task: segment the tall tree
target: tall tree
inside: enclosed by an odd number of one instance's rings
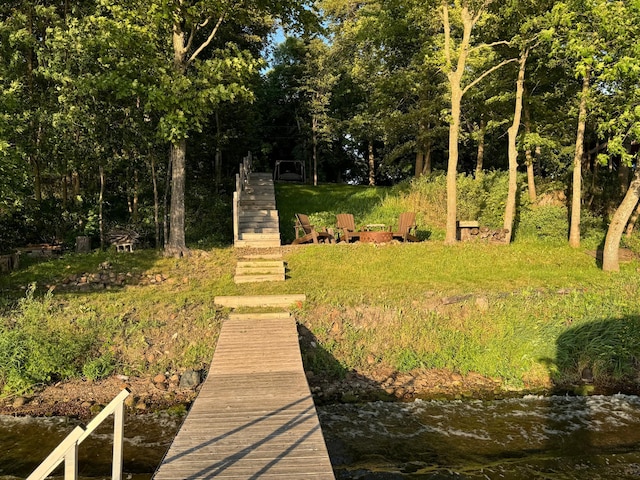
[[[467,63],[471,54],[493,46],[481,44],[472,47],[473,38],[472,33],[474,28],[485,14],[493,1],[487,0],[476,2],[467,1],[455,2],[453,7],[448,0],[443,0],[441,6],[441,16],[444,33],[444,70],[449,81],[450,107],[449,140],[449,156],[447,168],[447,214],[445,238],[445,244],[451,244],[457,241],[456,223],[457,219],[457,182],[461,109],[462,99],[465,93],[491,73],[514,60],[508,59],[498,63],[480,73],[474,79],[469,79],[467,84],[463,86],[463,79],[467,72]],[[461,27],[461,35],[456,39],[457,27]],[[453,19],[458,19],[460,24],[455,26]],[[496,44],[505,43],[499,40]]]
[[[102,0],[100,13],[105,19],[120,23],[130,23],[145,30],[150,51],[144,59],[147,64],[145,70],[153,72],[154,81],[144,86],[144,106],[147,112],[159,114],[158,133],[169,145],[169,155],[171,166],[171,192],[169,237],[165,247],[165,255],[179,257],[188,254],[185,237],[185,218],[186,158],[187,140],[191,133],[202,131],[209,118],[225,103],[251,99],[253,95],[250,80],[258,75],[262,62],[256,55],[268,32],[274,27],[276,17],[288,23],[311,16],[313,12],[305,4],[289,0],[283,1],[269,0],[257,3],[222,0],[188,0],[176,2],[132,0],[124,4],[115,0]],[[259,48],[248,48],[246,43],[252,43]]]
[[[602,267],[606,271],[619,271],[619,246],[624,230],[640,200],[640,168],[638,168],[638,144],[640,144],[640,88],[640,46],[637,39],[640,34],[640,2],[606,2],[602,0],[595,10],[610,41],[608,51],[609,63],[601,79],[606,87],[607,102],[601,102],[610,106],[600,124],[600,133],[609,139],[607,143],[607,153],[599,155],[601,163],[605,163],[613,157],[618,158],[621,166],[633,169],[633,178],[621,202],[611,218],[605,240]]]

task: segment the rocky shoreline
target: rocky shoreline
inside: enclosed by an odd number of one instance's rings
[[[505,388],[499,380],[472,373],[465,375],[444,370],[430,369],[408,372],[397,372],[390,369],[381,368],[367,373],[353,371],[338,380],[308,371],[306,375],[315,403],[319,405],[335,403],[354,403],[376,401],[411,401],[419,398],[427,400],[449,400],[472,399],[492,400],[533,394],[546,395],[564,393],[583,395],[589,394],[640,393],[637,385],[567,385],[563,387],[543,385],[526,389]],[[106,379],[95,381],[76,379],[44,387],[30,395],[8,397],[0,401],[0,415],[25,416],[66,416],[85,420],[94,416],[125,387],[132,392],[125,402],[129,414],[141,414],[166,410],[185,412],[197,396],[200,386],[192,373],[190,382],[181,381],[184,374],[170,376],[162,374],[147,378],[116,375]]]
[[[138,414],[170,409],[185,412],[195,399],[199,390],[199,384],[182,381],[184,374],[170,376],[161,374],[151,378],[129,377],[116,375],[106,379],[95,381],[76,379],[44,387],[31,395],[8,397],[0,402],[0,414],[18,416],[65,416],[83,419],[91,418],[124,388],[128,388],[131,392],[125,403],[130,414]],[[402,373],[383,368],[373,372],[348,372],[343,379],[337,380],[308,371],[307,376],[311,392],[317,404],[366,402],[371,401],[408,401],[418,398],[429,399],[498,398],[526,393],[502,388],[499,381],[471,373],[465,376],[442,370],[426,370]]]

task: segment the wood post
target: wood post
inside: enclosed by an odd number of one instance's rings
[[[76,253],[90,253],[91,249],[91,241],[90,237],[86,236],[78,236],[76,239]]]

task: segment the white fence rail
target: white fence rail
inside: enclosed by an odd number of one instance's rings
[[[239,215],[240,211],[239,204],[241,199],[241,195],[248,183],[249,175],[252,170],[252,155],[250,151],[243,159],[239,166],[239,172],[236,176],[236,189],[233,196],[233,217],[234,239],[234,245],[239,239]]]
[[[114,414],[114,432],[113,447],[112,480],[122,480],[124,426],[124,400],[130,393],[129,389],[124,389],[85,427],[77,426],[26,480],[43,480],[64,461],[64,480],[76,480],[78,475],[78,447],[109,415]]]

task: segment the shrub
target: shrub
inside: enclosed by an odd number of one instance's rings
[[[562,206],[552,205],[538,206],[532,205],[520,212],[516,233],[517,237],[531,237],[543,239],[566,239],[568,234],[568,211],[566,207]]]
[[[83,376],[90,380],[96,380],[107,377],[115,370],[115,358],[111,352],[107,352],[107,353],[97,358],[92,359],[83,365],[82,370]]]
[[[84,322],[77,320],[66,321],[68,317],[60,314],[61,306],[55,306],[50,293],[40,300],[33,297],[35,286],[31,285],[25,298],[21,300],[13,318],[0,318],[0,387],[5,391],[11,392],[28,390],[37,384],[70,377],[78,376],[81,368],[93,345],[93,333],[85,327]]]

